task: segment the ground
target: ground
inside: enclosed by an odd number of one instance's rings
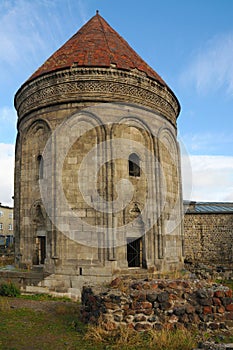
[[[80,321],[80,303],[64,300],[41,300],[41,295],[39,300],[23,299],[22,296],[17,298],[4,297],[0,297],[0,350],[101,350],[109,350],[113,349],[130,350],[147,350],[151,349],[168,350],[190,350],[195,348],[195,346],[189,346],[188,343],[193,344],[197,343],[191,339],[183,339],[171,337],[171,339],[162,339],[161,336],[167,337],[171,335],[162,332],[159,336],[159,343],[153,338],[153,346],[149,337],[133,333],[123,331],[122,335],[116,334],[117,338],[110,335],[106,337],[101,330],[92,328],[93,335],[89,332],[89,337],[84,337],[86,334],[86,327]],[[232,333],[227,332],[218,340],[223,341],[224,338],[232,342]],[[178,336],[182,336],[181,332]]]
[[[88,343],[83,341],[83,331],[79,326],[79,304],[74,302],[66,301],[51,301],[27,300],[19,298],[14,298],[0,297],[0,350],[63,350],[86,349],[93,349]]]

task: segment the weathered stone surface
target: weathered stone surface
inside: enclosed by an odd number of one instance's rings
[[[155,292],[151,292],[153,293],[147,293],[146,298],[148,301],[152,303],[156,301],[158,296],[159,295]]]
[[[175,315],[179,316],[184,315],[186,311],[186,307],[181,306],[183,307],[178,307],[174,308],[174,311],[173,311]]]
[[[191,314],[195,312],[195,307],[190,304],[186,304],[185,306],[185,310],[187,314]]]
[[[166,291],[161,293],[157,296],[159,297],[157,298],[160,303],[163,302],[167,302],[169,298],[169,293]]]
[[[90,288],[85,288],[83,292],[83,318],[88,322],[92,321],[96,322],[101,313],[97,311],[102,309],[105,315],[110,315],[106,319],[108,323],[114,322],[119,326],[122,322],[139,331],[144,331],[151,328],[158,329],[164,328],[169,329],[173,329],[175,324],[177,329],[184,327],[191,329],[195,326],[202,330],[216,330],[229,325],[233,324],[233,320],[232,299],[225,295],[230,295],[229,288],[221,286],[212,285],[204,281],[195,281],[187,283],[183,283],[179,280],[172,281],[168,280],[159,280],[160,287],[155,291],[153,287],[155,281],[147,282],[151,287],[144,294],[143,289],[138,289],[138,286],[143,286],[143,281],[135,282],[128,280],[128,295],[116,289],[110,289],[100,292]],[[217,293],[219,291],[224,291],[224,295]],[[175,294],[176,299],[170,297]],[[215,295],[221,295],[220,299]],[[115,310],[113,304],[117,305]],[[96,305],[99,307],[96,311]],[[182,291],[181,285],[185,292]],[[171,294],[171,286],[173,286]],[[86,297],[85,293],[89,294]],[[91,299],[91,304],[88,303]],[[127,300],[127,305],[124,301]]]
[[[219,272],[224,272],[224,265],[228,266],[232,266],[233,254],[232,246],[233,236],[232,224],[233,222],[233,213],[207,213],[209,214],[201,213],[193,213],[190,211],[185,214],[184,219],[185,245],[185,250],[186,260],[193,263],[216,264],[219,268]],[[208,271],[210,278],[213,275],[211,269],[207,271],[206,267],[204,273],[206,276]],[[202,274],[202,269],[201,267],[200,274]],[[222,264],[222,267],[218,266]]]

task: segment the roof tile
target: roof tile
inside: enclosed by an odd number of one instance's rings
[[[97,12],[91,19],[58,50],[28,79],[31,80],[38,77],[41,75],[58,70],[69,68],[74,64],[79,67],[109,67],[113,64],[119,69],[131,70],[135,68],[147,74],[147,76],[156,80],[166,87],[166,83],[162,79],[128,44]]]

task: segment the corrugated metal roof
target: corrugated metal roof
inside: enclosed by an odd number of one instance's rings
[[[184,204],[185,212],[190,213],[233,213],[233,203],[231,202],[198,202],[190,201],[192,202],[184,201]]]

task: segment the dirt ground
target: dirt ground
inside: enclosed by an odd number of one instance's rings
[[[66,301],[40,300],[33,300],[17,298],[5,298],[5,301],[10,308],[14,309],[27,308],[32,309],[36,311],[42,311],[52,313],[56,313],[56,311],[59,307],[60,306],[64,306],[65,303],[66,308],[68,308],[72,309],[72,313],[74,313],[74,310],[78,312],[80,307],[78,303],[70,301]]]

